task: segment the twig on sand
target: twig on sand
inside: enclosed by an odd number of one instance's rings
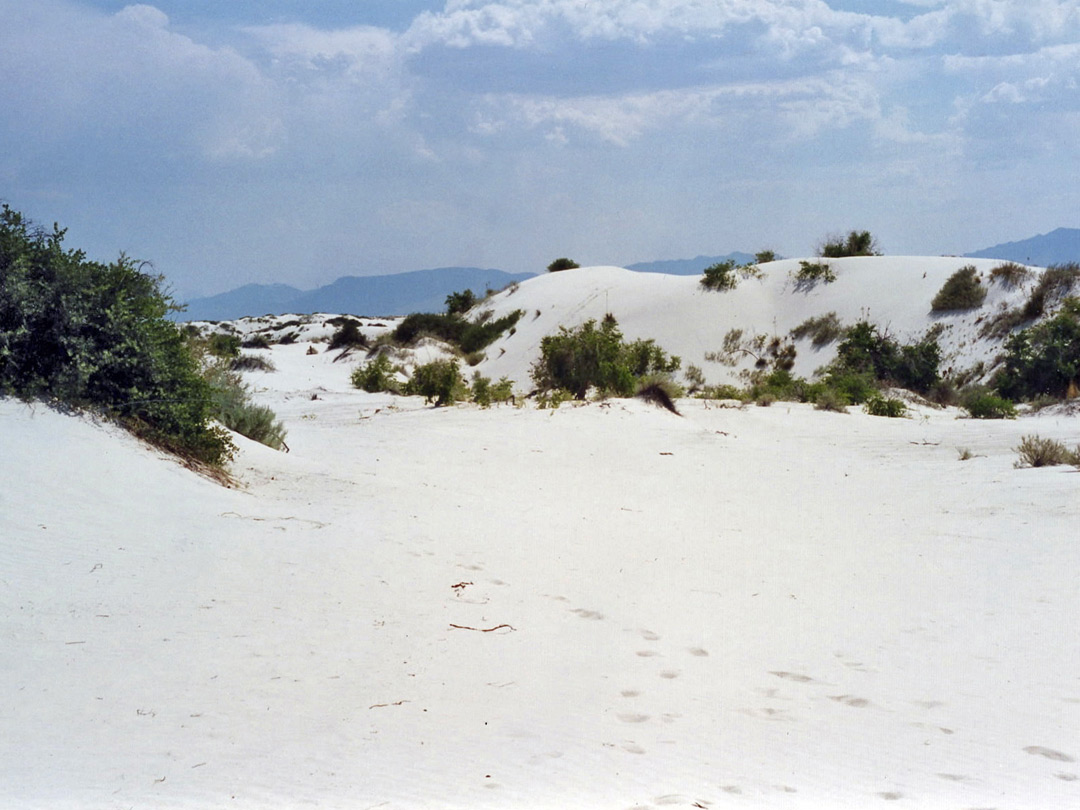
[[[395,706],[400,706],[411,701],[405,700],[402,700],[391,703],[379,704],[374,704],[368,708],[370,709]]]
[[[508,624],[502,624],[489,628],[479,628],[467,626],[463,626],[451,623],[449,627],[456,629],[468,630],[486,633],[490,633],[505,628],[509,629],[512,633],[516,629]]]

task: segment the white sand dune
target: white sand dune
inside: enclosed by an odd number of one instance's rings
[[[300,342],[271,350],[278,371],[249,375],[261,401],[272,404],[289,428],[289,455],[243,441],[234,472],[242,487],[228,490],[195,475],[112,427],[0,399],[0,806],[36,808],[707,807],[1071,807],[1080,802],[1079,473],[1071,467],[1015,469],[1015,444],[1027,433],[1080,442],[1080,420],[1059,410],[999,423],[961,419],[956,411],[915,407],[910,418],[891,420],[785,404],[737,410],[686,399],[682,418],[633,400],[543,411],[527,407],[430,409],[418,401],[350,390],[347,365]],[[691,362],[694,343],[712,348],[735,310],[768,330],[769,283],[747,282],[732,294],[700,294],[684,279],[599,269],[535,279],[492,303],[529,312],[488,372],[525,375],[540,330],[613,311],[629,336],[651,337]],[[908,312],[885,282],[856,266],[819,294],[821,307],[853,321],[865,305],[901,331],[924,329],[928,302]],[[912,274],[927,273],[927,302],[955,266],[919,259]],[[809,315],[794,300],[775,320],[785,330]],[[718,331],[704,332],[710,310]]]

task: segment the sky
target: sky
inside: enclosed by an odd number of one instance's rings
[[[869,229],[888,254],[962,253],[1080,223],[1080,0],[290,0],[162,0],[137,5],[111,0],[0,0],[0,199],[40,224],[68,227],[67,243],[104,262],[124,254],[151,262],[179,299],[220,292],[249,283],[285,283],[308,290],[344,275],[368,275],[456,265],[541,272],[552,259],[566,255],[583,265],[628,263],[769,249],[786,256],[810,255],[827,236]]]

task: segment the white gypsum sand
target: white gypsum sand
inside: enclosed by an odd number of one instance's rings
[[[1072,468],[1015,469],[1015,446],[1030,433],[1077,443],[1079,420],[1060,411],[991,423],[917,405],[905,420],[820,412],[805,404],[739,409],[682,399],[682,418],[637,401],[614,400],[550,412],[527,407],[427,409],[419,399],[364,394],[348,386],[349,363],[300,342],[267,351],[278,371],[246,375],[261,401],[273,406],[289,427],[289,455],[239,439],[238,489],[222,489],[111,427],[9,400],[0,401],[0,633],[0,805],[16,807],[523,807],[866,807],[894,800],[921,807],[1066,807],[1080,794],[1080,676],[1076,470]],[[531,355],[522,349],[508,373],[523,374]],[[713,344],[735,320],[715,324]],[[533,296],[529,282],[508,299]],[[656,317],[677,318],[670,301]]]

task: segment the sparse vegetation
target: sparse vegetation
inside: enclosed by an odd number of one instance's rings
[[[363,366],[358,367],[353,371],[350,379],[353,386],[370,393],[388,392],[396,394],[401,393],[402,387],[396,376],[396,370],[386,354],[380,353]]]
[[[941,351],[933,330],[915,344],[901,345],[867,321],[862,321],[847,330],[838,348],[837,358],[829,368],[829,377],[834,378],[849,375],[868,375],[873,379],[883,383],[888,383],[920,393],[926,393],[940,378],[938,369],[941,357]]]
[[[1071,262],[1061,265],[1052,265],[1046,268],[1021,311],[1024,320],[1033,320],[1044,315],[1048,309],[1071,294],[1080,281],[1080,264]]]
[[[735,289],[741,279],[754,278],[762,278],[762,270],[755,264],[736,265],[735,260],[728,260],[711,265],[704,270],[700,283],[704,288],[714,291],[725,291]]]
[[[866,400],[864,408],[867,413],[874,416],[893,418],[899,418],[906,414],[907,408],[904,402],[900,399],[885,397],[876,393]]]
[[[342,349],[359,348],[366,348],[370,345],[365,335],[360,331],[358,322],[352,319],[345,319],[332,336],[328,348],[331,351]]]
[[[997,283],[1010,288],[1014,288],[1020,286],[1029,278],[1033,275],[1033,272],[1025,266],[1012,262],[1005,262],[993,268],[990,272],[990,277],[991,283]]]
[[[230,368],[235,371],[257,371],[272,372],[277,369],[272,362],[266,358],[258,355],[246,354],[241,354],[230,362]]]
[[[678,357],[670,357],[651,340],[638,340],[626,344],[615,319],[609,315],[599,325],[592,319],[574,329],[561,327],[558,333],[544,337],[541,342],[541,355],[530,372],[539,391],[567,390],[577,399],[584,399],[591,387],[602,395],[632,396],[639,381],[648,374],[671,374],[682,364]]]
[[[436,407],[449,405],[466,398],[468,391],[460,372],[460,368],[457,361],[444,359],[430,362],[416,367],[404,390],[404,394],[423,396],[429,404],[433,402]]]
[[[757,252],[755,255],[755,264],[763,264],[775,261],[777,260],[777,254],[772,250],[767,249]]]
[[[277,450],[283,449],[286,435],[284,426],[269,407],[257,405],[251,402],[248,388],[241,379],[238,373],[229,368],[221,361],[207,368],[206,377],[210,385],[215,418],[228,428],[252,440]]]
[[[837,340],[843,332],[843,327],[835,312],[830,312],[822,316],[811,317],[791,330],[790,334],[793,339],[798,340],[810,338],[812,346],[820,348]]]
[[[964,392],[961,398],[962,407],[966,410],[972,418],[981,419],[1012,419],[1016,417],[1016,410],[1014,405],[1010,400],[1000,397],[981,387],[974,387]]]
[[[481,351],[500,337],[504,332],[513,329],[523,313],[520,309],[501,318],[494,319],[482,317],[470,322],[458,315],[427,313],[416,313],[406,316],[392,333],[392,341],[399,345],[411,345],[424,336],[431,336],[452,344],[466,355]]]
[[[846,237],[828,237],[820,247],[817,255],[827,258],[838,258],[854,256],[866,256],[879,255],[876,240],[869,231],[857,231],[851,230]]]
[[[446,299],[446,311],[448,315],[462,314],[468,311],[476,304],[478,299],[470,288],[460,292],[454,292],[448,295]]]
[[[812,262],[801,260],[799,270],[792,274],[797,287],[804,288],[812,286],[818,282],[830,283],[836,280],[836,275],[827,262]]]
[[[974,265],[965,265],[950,276],[941,289],[932,300],[931,309],[935,312],[966,310],[974,309],[982,306],[987,294],[987,289],[982,284],[978,273]]]

